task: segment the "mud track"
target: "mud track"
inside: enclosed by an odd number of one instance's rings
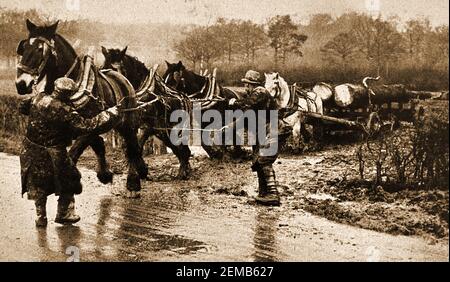
[[[20,196],[20,173],[18,157],[0,153],[2,168],[0,183],[0,203],[2,210],[0,217],[0,261],[65,261],[70,255],[66,254],[67,248],[71,246],[78,248],[81,261],[284,261],[448,261],[448,242],[416,236],[392,235],[334,222],[307,212],[301,201],[301,193],[309,193],[305,183],[308,176],[304,170],[294,174],[284,166],[300,169],[306,167],[304,163],[318,161],[317,156],[294,159],[281,158],[275,167],[281,182],[287,185],[283,190],[283,206],[275,208],[259,207],[247,202],[255,192],[256,179],[249,169],[249,163],[215,163],[202,156],[195,157],[192,162],[194,170],[192,180],[178,181],[172,179],[178,169],[173,155],[155,156],[148,159],[154,181],[145,183],[141,199],[129,200],[115,195],[123,191],[125,175],[116,175],[114,185],[102,185],[96,180],[95,172],[87,168],[91,166],[93,157],[88,153],[83,157],[81,170],[83,177],[84,193],[77,197],[77,208],[82,220],[75,226],[61,226],[53,222],[56,210],[56,199],[51,195],[48,206],[50,223],[46,230],[37,230],[34,226],[34,204]],[[113,157],[114,168],[120,173],[121,159]],[[329,197],[316,192],[312,198]],[[309,173],[317,174],[312,168]]]

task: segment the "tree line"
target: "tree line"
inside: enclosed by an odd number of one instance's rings
[[[300,32],[299,26],[294,23],[289,15],[277,16],[271,19],[266,30],[264,25],[253,23],[252,21],[234,20],[227,20],[223,18],[219,18],[216,23],[210,26],[196,26],[186,33],[184,39],[174,45],[174,48],[180,57],[184,58],[190,62],[194,68],[200,63],[204,63],[208,66],[216,62],[231,64],[235,62],[255,63],[256,53],[268,46],[272,47],[274,51],[274,61],[277,66],[280,60],[285,65],[288,54],[293,54],[302,55],[301,49],[302,45],[308,37]]]
[[[50,24],[59,19],[58,32],[72,43],[77,46],[77,51],[81,54],[91,45],[99,48],[103,45],[108,48],[123,48],[127,45],[130,53],[138,57],[146,63],[151,65],[157,62],[160,63],[166,59],[171,60],[175,59],[176,54],[172,49],[172,43],[182,38],[181,30],[185,28],[177,25],[164,24],[142,23],[118,24],[104,23],[86,19],[60,19],[55,16],[51,16],[36,10],[29,10],[25,11],[5,9],[0,7],[0,59],[13,58],[16,56],[16,50],[18,43],[28,35],[25,24],[25,20],[29,19],[37,24]]]
[[[196,26],[185,32],[184,37],[173,46],[179,57],[185,60],[194,69],[217,66],[224,70],[242,70],[247,67],[288,72],[295,70],[308,69],[312,72],[339,72],[340,75],[330,73],[329,80],[342,80],[377,74],[393,80],[406,78],[415,72],[423,71],[428,75],[433,76],[438,73],[440,87],[448,88],[448,53],[449,33],[447,25],[433,27],[428,19],[424,18],[411,19],[403,23],[396,17],[386,19],[358,13],[348,13],[335,18],[328,14],[319,14],[312,16],[308,24],[295,23],[289,15],[279,15],[271,18],[264,24],[256,24],[250,21],[218,19],[214,24],[207,26]],[[425,77],[419,74],[417,78],[410,79],[410,83],[422,84]],[[319,79],[318,75],[311,74],[311,80]]]
[[[194,69],[218,67],[222,83],[235,84],[248,67],[264,71],[278,71],[291,82],[298,81],[322,81],[347,82],[357,80],[366,75],[381,75],[387,82],[413,84],[417,89],[430,90],[448,89],[448,53],[449,33],[447,25],[432,26],[427,18],[417,18],[403,22],[395,17],[386,19],[359,13],[348,13],[334,18],[328,14],[313,14],[307,24],[295,22],[290,15],[280,15],[272,17],[263,24],[243,20],[219,18],[216,22],[207,26],[192,25],[150,24],[107,24],[84,19],[60,21],[58,31],[72,42],[81,42],[81,46],[129,47],[128,51],[149,65],[167,60],[183,60],[184,64]],[[0,58],[8,58],[13,62],[18,42],[27,35],[24,19],[28,18],[39,23],[51,23],[57,19],[34,10],[22,11],[9,10],[0,8]]]

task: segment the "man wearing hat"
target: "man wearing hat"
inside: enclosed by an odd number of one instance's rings
[[[265,132],[266,136],[264,144],[259,144],[257,138],[257,143],[253,148],[254,156],[252,170],[257,172],[258,180],[258,196],[255,198],[256,202],[265,205],[280,205],[280,196],[277,188],[277,184],[273,167],[273,162],[278,158],[278,150],[274,154],[266,154],[262,152],[261,148],[267,148],[271,144],[278,143],[277,149],[279,149],[292,130],[292,128],[288,127],[278,118],[278,130],[275,132],[271,132],[269,115],[269,111],[274,110],[278,110],[278,104],[268,91],[263,87],[263,83],[259,72],[250,69],[241,80],[245,85],[248,96],[242,99],[237,100],[233,98],[229,101],[229,105],[244,110],[251,110],[258,111],[263,110],[267,111],[265,120],[257,120],[258,123],[265,122]],[[256,128],[260,128],[257,124]]]
[[[115,122],[119,121],[118,107],[112,107],[92,118],[86,119],[77,113],[66,101],[77,89],[76,83],[71,79],[63,77],[56,80],[54,92],[50,95],[46,93],[39,93],[20,107],[20,112],[29,116],[27,128],[20,156],[22,188],[22,195],[27,192],[28,199],[35,201],[37,217],[36,222],[36,227],[45,227],[47,223],[46,208],[47,196],[53,194],[59,196],[55,222],[62,224],[71,224],[79,221],[80,217],[75,214],[74,201],[74,195],[81,193],[82,189],[80,173],[68,155],[66,147],[72,144],[72,137],[91,133],[100,134],[106,132]]]

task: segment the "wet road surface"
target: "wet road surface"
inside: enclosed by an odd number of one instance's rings
[[[0,181],[0,261],[64,261],[73,259],[79,253],[79,261],[448,261],[448,243],[431,243],[420,237],[395,236],[335,223],[309,214],[299,209],[295,210],[283,207],[269,208],[249,204],[246,197],[205,193],[183,185],[183,182],[144,182],[141,199],[129,200],[113,194],[125,184],[124,176],[116,176],[114,185],[103,185],[99,183],[93,171],[81,168],[84,192],[76,198],[77,213],[81,216],[81,221],[73,226],[62,226],[53,222],[56,212],[56,197],[49,196],[48,207],[49,226],[45,229],[37,229],[34,225],[34,203],[20,196],[20,169],[18,157],[0,153],[1,172]]]

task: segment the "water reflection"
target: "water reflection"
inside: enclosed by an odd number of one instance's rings
[[[82,235],[82,231],[78,226],[72,225],[65,225],[61,226],[57,226],[55,229],[59,240],[60,252],[67,255],[67,259],[68,258],[73,255],[77,255],[76,253],[77,251],[79,256],[81,251],[80,244],[80,239]]]
[[[278,227],[279,213],[274,211],[270,211],[265,207],[257,207],[256,211],[254,233],[253,241],[254,249],[253,258],[255,262],[271,262],[280,260],[278,252],[279,248],[276,238]]]
[[[183,215],[183,211],[190,207],[191,203],[199,200],[191,191],[172,187],[169,189],[161,189],[155,188],[151,193],[147,193],[141,200],[120,201],[119,214],[120,214],[119,227],[116,233],[121,250],[127,250],[120,255],[120,260],[130,260],[134,261],[151,260],[159,260],[161,256],[177,257],[192,254],[196,252],[205,250],[205,243],[188,238],[180,234],[173,233],[179,220]]]
[[[36,228],[37,236],[37,243],[40,248],[41,251],[39,253],[39,261],[48,261],[49,258],[48,257],[47,253],[44,251],[42,250],[48,250],[49,248],[48,237],[47,232],[47,228]]]
[[[108,255],[108,250],[112,249],[109,243],[105,244],[99,242],[103,241],[108,239],[104,237],[106,237],[108,230],[106,227],[108,222],[110,219],[113,206],[113,199],[110,197],[103,197],[100,201],[99,209],[99,213],[96,225],[95,224],[96,236],[97,241],[94,245],[94,253],[97,258],[102,258],[106,255]]]

